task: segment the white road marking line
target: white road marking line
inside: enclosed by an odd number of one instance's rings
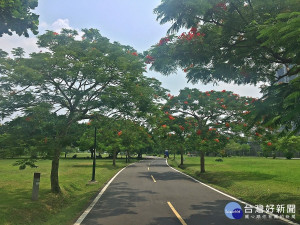
[[[101,197],[105,191],[115,178],[125,169],[131,165],[135,163],[133,163],[129,165],[120,170],[105,186],[93,201],[90,205],[83,213],[74,224],[75,225],[80,225],[85,218],[92,209],[97,202]]]
[[[201,184],[221,194],[236,201],[241,203],[245,205],[247,205],[254,209],[256,208],[256,207],[248,203],[238,199],[234,197],[220,191],[206,184],[201,182],[194,178],[170,166],[169,165],[166,158],[166,164],[172,169],[188,177],[196,182]],[[278,219],[282,220],[283,221],[292,225],[300,225],[297,223],[295,223],[287,219],[279,217]],[[264,210],[263,211],[263,212],[274,217],[275,215],[275,214],[268,212]]]

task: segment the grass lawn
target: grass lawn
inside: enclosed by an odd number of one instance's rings
[[[206,157],[205,161],[206,165],[206,173],[200,174],[200,161],[199,157],[189,157],[185,156],[184,166],[183,169],[177,168],[180,163],[180,157],[177,156],[175,162],[172,155],[168,161],[169,165],[185,173],[226,193],[252,204],[261,204],[265,206],[268,204],[286,204],[296,204],[296,221],[300,223],[300,160],[271,159],[267,158],[247,157],[237,157],[223,158],[223,162],[216,162],[214,157]]]
[[[92,199],[110,178],[126,165],[125,159],[118,159],[116,168],[112,166],[112,160],[102,160],[97,159],[96,176],[97,183],[92,185],[87,185],[91,179],[92,173],[92,160],[84,159],[60,159],[59,175],[60,185],[62,189],[62,194],[58,195],[50,193],[50,176],[51,160],[41,160],[36,164],[40,167],[34,169],[28,168],[24,170],[19,170],[17,166],[11,166],[16,160],[5,159],[7,160],[0,160],[0,224],[3,225],[33,224],[32,225],[49,224],[73,224],[75,220],[88,205]],[[35,172],[41,172],[39,200],[35,202],[31,201],[33,174]]]

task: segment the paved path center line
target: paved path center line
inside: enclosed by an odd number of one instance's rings
[[[156,181],[152,175],[151,176],[154,182],[156,182]]]
[[[209,188],[229,198],[241,203],[250,207],[253,209],[257,208],[256,207],[248,203],[236,198],[232,196],[222,192],[204,183],[203,183],[196,179],[174,168],[169,165],[167,159],[165,161],[168,167],[169,167],[173,170],[178,172],[179,173],[183,174],[184,176],[188,177],[196,182]],[[300,224],[294,222],[284,218],[280,217],[279,216],[279,220],[280,220],[292,225],[300,225]],[[268,212],[265,210],[262,211],[268,215],[275,216],[275,214]]]
[[[182,225],[187,225],[180,215],[173,206],[170,202],[167,202],[169,206],[173,212],[179,220],[180,221]]]

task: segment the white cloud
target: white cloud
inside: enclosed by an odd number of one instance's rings
[[[9,53],[10,53],[12,49],[18,47],[22,47],[25,51],[28,54],[32,52],[38,51],[38,48],[36,44],[37,40],[38,39],[34,36],[27,38],[23,36],[19,36],[15,34],[11,36],[5,34],[4,36],[0,38],[0,49],[1,49]]]
[[[14,34],[11,36],[5,34],[0,39],[0,49],[1,49],[9,53],[10,53],[12,49],[18,47],[22,47],[25,51],[27,56],[30,53],[39,51],[39,49],[37,45],[36,46],[37,39],[38,38],[31,33],[30,32],[30,37],[28,38]],[[39,34],[43,34],[46,30],[52,30],[56,32],[60,32],[62,28],[73,29],[70,25],[69,20],[70,19],[57,19],[57,20],[52,23],[53,24],[48,24],[45,22],[40,22],[39,29]]]
[[[70,29],[74,29],[70,26],[69,21],[69,19],[58,19],[50,25],[44,24],[43,23],[43,28],[47,28],[44,30],[52,30],[56,32],[60,32],[62,28]]]
[[[81,40],[81,37],[84,33],[80,30],[76,28],[71,27],[70,24],[69,19],[58,19],[50,25],[44,22],[39,24],[41,25],[38,27],[40,28],[40,32],[43,33],[47,30],[50,30],[59,33],[63,28],[68,29],[73,29],[77,30],[77,31],[79,35],[74,39],[78,40]]]

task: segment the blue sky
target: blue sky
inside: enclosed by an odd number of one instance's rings
[[[161,37],[165,36],[169,25],[160,25],[153,13],[153,9],[160,4],[160,0],[64,0],[39,0],[39,6],[35,9],[36,13],[40,15],[40,24],[39,29],[41,34],[46,30],[53,30],[58,31],[62,28],[71,28],[79,30],[83,28],[95,28],[100,30],[101,34],[113,41],[117,41],[125,45],[129,45],[135,48],[138,52],[142,52],[148,49],[159,41]],[[167,77],[152,71],[150,71],[145,75],[159,79],[162,83],[163,87],[168,88],[173,95],[178,94],[179,90],[185,87],[197,88],[202,91],[215,90],[230,90],[241,95],[256,97],[260,97],[259,88],[251,86],[239,86],[228,84],[220,83],[219,86],[196,84],[197,85],[188,84],[184,72],[180,71],[176,74],[168,76]],[[36,44],[36,38],[32,34],[30,38],[20,37],[16,35],[10,36],[6,35],[0,39],[0,48],[6,51],[10,51],[14,47],[23,47],[27,52],[38,51]]]

